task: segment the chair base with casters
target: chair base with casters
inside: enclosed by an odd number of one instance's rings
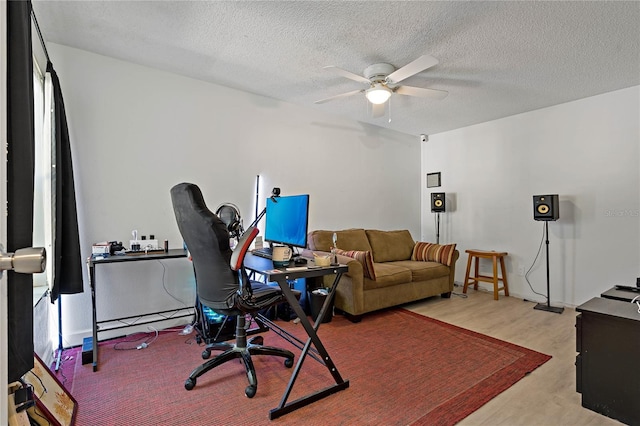
[[[207,346],[202,355],[204,359],[209,358],[211,350],[223,350],[224,352],[209,360],[192,371],[189,377],[185,382],[185,389],[192,390],[196,384],[197,378],[214,368],[228,361],[235,359],[241,359],[244,364],[249,384],[245,389],[245,395],[250,398],[256,395],[257,387],[257,379],[255,369],[251,357],[255,355],[264,355],[279,356],[285,358],[284,365],[290,369],[293,365],[294,354],[289,350],[268,346],[263,346],[263,336],[255,336],[247,341],[246,323],[246,319],[244,315],[238,315],[236,321],[236,339],[234,344],[225,342],[213,343]]]

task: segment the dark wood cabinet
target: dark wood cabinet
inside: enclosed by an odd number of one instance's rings
[[[579,314],[576,320],[576,350],[578,354],[576,358],[576,388],[582,395],[582,406],[625,423],[635,425],[640,424],[640,316],[637,305],[626,301],[604,298],[594,298],[575,309]]]

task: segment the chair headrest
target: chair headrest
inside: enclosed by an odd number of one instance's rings
[[[208,263],[211,256],[216,257],[222,255],[224,267],[228,269],[228,263],[231,256],[231,250],[229,246],[229,235],[224,222],[207,207],[200,189],[197,185],[189,183],[181,183],[171,188],[171,196],[174,210],[179,230],[194,260],[198,258]]]
[[[181,213],[195,210],[198,211],[209,211],[207,207],[202,193],[199,187],[192,183],[181,183],[174,186],[170,191],[174,206],[174,210],[179,210]]]
[[[232,270],[237,271],[241,269],[245,256],[250,246],[257,235],[258,235],[259,231],[258,227],[252,226],[245,231],[240,237],[231,257],[230,266]]]

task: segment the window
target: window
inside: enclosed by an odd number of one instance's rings
[[[33,78],[34,82],[34,113],[35,153],[34,176],[34,208],[33,241],[34,247],[45,247],[47,254],[46,272],[42,274],[34,274],[34,286],[43,286],[50,287],[53,282],[53,261],[54,221],[53,209],[55,208],[54,199],[55,167],[53,162],[55,153],[52,137],[52,115],[53,111],[51,79],[41,69],[36,58],[34,58]]]

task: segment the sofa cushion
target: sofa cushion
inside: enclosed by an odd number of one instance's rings
[[[397,261],[390,264],[410,269],[411,273],[411,281],[414,282],[426,281],[446,276],[448,276],[450,272],[450,268],[438,262],[424,261]]]
[[[447,266],[451,265],[456,246],[456,244],[442,245],[425,242],[416,243],[411,256],[411,260],[422,261],[432,261],[441,263]]]
[[[410,260],[415,243],[408,230],[385,231],[375,230],[366,230],[366,235],[371,246],[373,258],[375,263],[404,260]]]
[[[336,249],[336,254],[346,256],[358,260],[362,264],[363,268],[363,273],[364,277],[368,278],[375,281],[376,280],[376,276],[373,263],[373,259],[370,251],[357,251],[355,250],[347,251],[339,249]]]
[[[364,229],[346,229],[348,230],[336,231],[337,239],[337,247],[343,250],[368,251],[372,250],[368,240]],[[330,251],[333,246],[333,235],[334,231],[316,230],[308,234],[308,245],[310,250]]]
[[[374,266],[376,273],[376,281],[364,279],[363,285],[365,290],[385,287],[409,283],[412,275],[411,270],[405,267],[397,265],[393,263],[375,263]]]

